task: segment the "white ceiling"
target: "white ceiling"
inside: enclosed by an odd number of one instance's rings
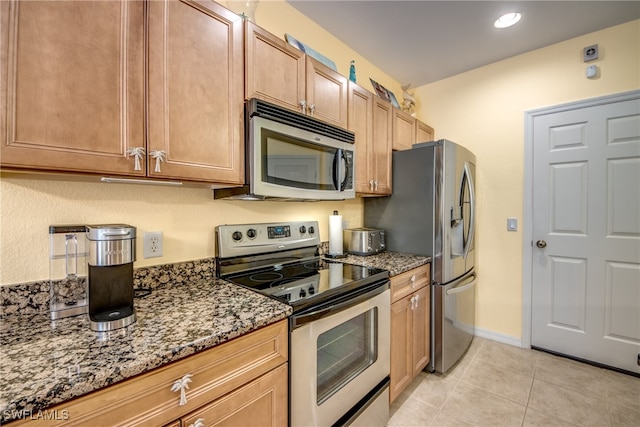
[[[519,54],[612,26],[640,18],[640,1],[450,1],[385,1],[371,0],[349,1],[323,0],[286,0],[289,4],[314,21],[400,83],[416,87]],[[523,15],[521,21],[513,27],[499,30],[493,27],[494,20],[504,12],[517,11]],[[331,52],[320,52],[331,58]],[[582,50],[575,57],[582,59]]]

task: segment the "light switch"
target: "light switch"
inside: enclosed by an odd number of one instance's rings
[[[507,231],[517,231],[517,218],[507,218]]]

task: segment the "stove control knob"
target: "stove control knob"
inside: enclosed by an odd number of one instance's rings
[[[304,225],[300,227],[299,230],[299,231],[301,234],[305,234],[307,230],[305,226]]]
[[[250,239],[254,239],[256,237],[257,233],[255,229],[251,229],[247,230],[247,235]]]
[[[300,298],[302,298],[306,297],[306,293],[304,289],[301,289],[299,294]]]
[[[312,285],[311,287],[309,287],[308,291],[309,295],[314,295],[315,293],[315,289]]]
[[[237,242],[241,240],[242,238],[242,233],[238,231],[234,231],[232,235],[232,239]]]
[[[309,232],[309,234],[314,234],[315,232],[315,230],[313,226],[310,226],[308,230]]]

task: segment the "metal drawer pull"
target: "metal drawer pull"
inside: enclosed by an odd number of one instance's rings
[[[186,393],[186,389],[189,389],[188,384],[193,381],[191,380],[192,374],[186,374],[180,379],[175,381],[171,389],[172,392],[180,391],[180,399],[179,406],[184,406],[187,402]]]
[[[204,418],[198,418],[195,422],[189,425],[188,427],[203,427],[205,426],[204,421],[205,421]]]
[[[416,300],[414,295],[413,298],[412,296],[410,300],[411,302],[411,310],[414,310],[415,308]]]
[[[415,288],[416,284],[416,277],[417,276],[413,275],[410,280],[411,282],[411,287],[414,288]]]

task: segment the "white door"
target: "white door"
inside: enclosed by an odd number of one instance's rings
[[[538,115],[533,118],[532,293],[532,319],[531,342],[533,346],[635,372],[640,372],[640,101],[636,95],[635,99],[593,105]]]

